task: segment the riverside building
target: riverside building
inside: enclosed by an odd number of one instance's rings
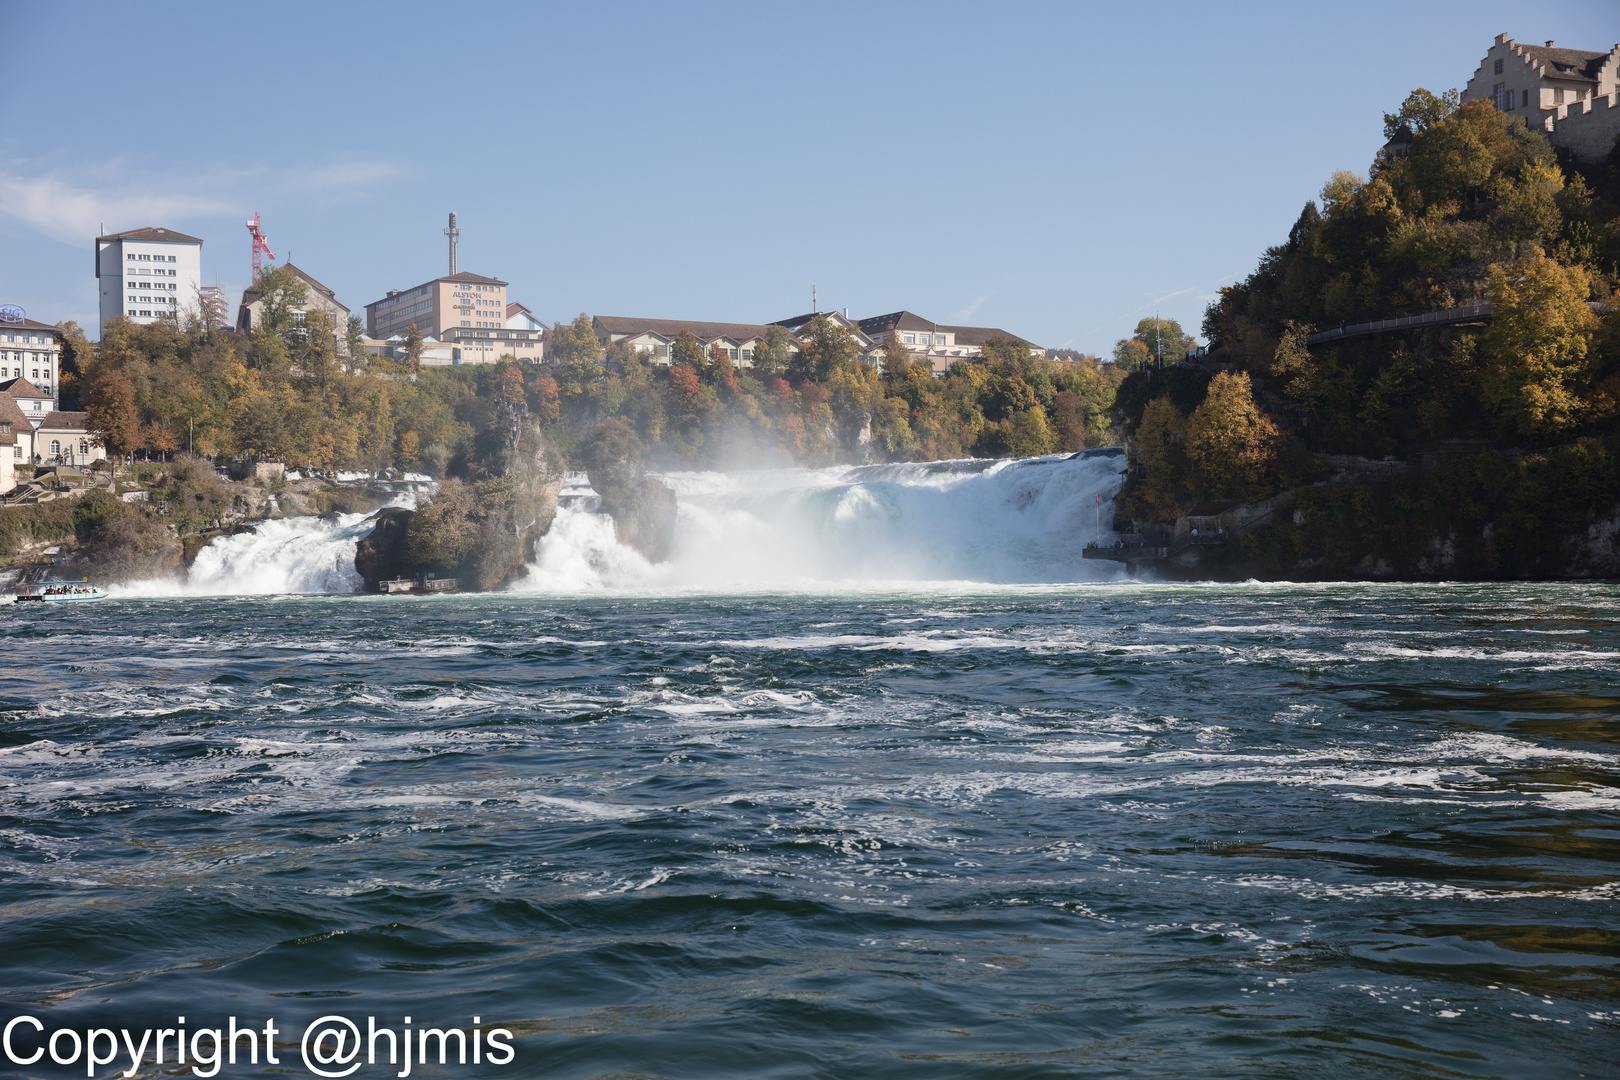
[[[935,374],[943,374],[958,360],[977,360],[982,354],[983,346],[993,338],[1006,337],[1027,346],[1032,355],[1044,355],[1044,350],[1018,336],[995,327],[979,327],[938,324],[908,311],[901,311],[860,320],[858,325],[863,332],[880,346],[895,337],[911,353],[914,361],[929,364]]]
[[[509,320],[508,308],[526,309],[508,302],[506,281],[460,271],[405,290],[390,290],[385,297],[366,306],[367,336],[385,340],[404,336],[413,324],[425,337],[450,346],[454,363],[489,363],[509,354],[522,361],[537,362],[543,357],[542,328],[528,328],[526,319]]]
[[[334,291],[318,281],[288,261],[283,266],[306,285],[306,301],[295,317],[301,322],[305,312],[315,309],[323,310],[332,320],[336,352],[343,357],[348,355],[347,328],[351,310],[336,300]],[[236,328],[243,333],[250,333],[262,325],[263,315],[263,295],[255,288],[249,287],[243,294],[237,317]]]
[[[164,228],[147,227],[95,238],[96,272],[100,297],[100,334],[109,320],[121,316],[143,325],[168,315],[178,319],[199,313],[201,239]]]
[[[0,384],[15,384],[17,380],[23,380],[49,401],[48,409],[55,409],[59,403],[60,395],[59,381],[61,345],[56,335],[56,327],[24,318],[17,322],[0,322]]]

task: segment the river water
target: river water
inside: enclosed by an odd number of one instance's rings
[[[848,579],[716,587],[715,524],[742,511],[722,480],[686,477],[682,529],[704,542],[664,572],[601,550],[600,521],[565,514],[551,552],[522,591],[484,596],[123,595],[93,606],[0,612],[9,670],[0,709],[0,1020],[27,1014],[50,1030],[127,1029],[277,1024],[281,1066],[226,1063],[219,1076],[308,1075],[297,1049],[302,1026],[328,1014],[379,1027],[503,1028],[513,1035],[514,1062],[413,1066],[411,1075],[562,1077],[1613,1077],[1620,1054],[1620,782],[1620,589],[1611,584],[1411,585],[1190,585],[1024,580],[1047,557],[1054,578],[1087,574],[1023,517],[1009,524],[1013,582],[893,581],[896,547],[864,547],[873,519],[825,535]],[[983,559],[984,523],[956,537],[932,517],[914,556],[929,573]],[[1056,500],[1015,500],[1007,515],[1088,513],[1083,484]],[[8,1076],[86,1076],[85,1063],[18,1065],[0,1057]],[[824,579],[828,568],[793,558],[778,577]],[[269,539],[308,565],[328,565],[281,532]],[[848,523],[847,491],[810,500]],[[880,511],[893,523],[922,513],[902,499]],[[385,1055],[353,1076],[396,1076]],[[331,542],[352,543],[354,522],[342,519]],[[19,1028],[18,1053],[44,1044]]]

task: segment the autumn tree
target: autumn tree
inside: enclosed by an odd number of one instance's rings
[[[1393,138],[1403,125],[1415,133],[1422,133],[1442,122],[1456,110],[1459,102],[1459,91],[1452,89],[1436,95],[1425,89],[1419,88],[1411,92],[1396,112],[1383,114],[1383,130],[1386,141]]]
[[[1492,266],[1489,279],[1494,318],[1483,342],[1487,358],[1482,387],[1485,400],[1506,422],[1523,434],[1548,433],[1568,428],[1579,419],[1583,406],[1581,393],[1588,375],[1589,344],[1597,322],[1586,301],[1590,285],[1588,273],[1579,266],[1564,267],[1538,249],[1506,266]]]
[[[1134,338],[1117,340],[1112,353],[1114,362],[1121,370],[1129,372],[1144,369],[1152,360],[1152,354],[1141,340]]]
[[[258,292],[261,304],[261,326],[267,332],[285,337],[295,329],[300,314],[308,302],[308,289],[304,281],[287,266],[272,266],[262,272],[250,288]]]
[[[77,408],[82,392],[81,382],[94,356],[94,346],[88,341],[85,333],[74,320],[56,323],[56,335],[62,345],[58,376],[58,394],[64,409],[72,410]]]
[[[706,369],[703,346],[689,330],[682,329],[677,335],[670,345],[670,365],[686,365],[701,373]]]
[[[1086,449],[1085,429],[1086,423],[1084,404],[1076,392],[1065,390],[1055,395],[1050,417],[1051,424],[1056,440],[1056,448],[1059,452],[1072,453]]]
[[[767,327],[765,337],[756,345],[752,366],[766,376],[779,376],[787,369],[792,352],[791,335],[785,327],[773,324]]]
[[[883,347],[883,374],[893,382],[904,383],[910,376],[913,365],[910,351],[902,344],[898,334],[890,334]]]
[[[558,324],[553,331],[548,357],[556,364],[566,364],[595,363],[603,356],[603,348],[597,337],[590,317],[582,312],[569,324]]]
[[[424,347],[425,337],[417,324],[413,322],[406,330],[404,337],[405,345],[405,354],[404,363],[412,372],[420,370]]]
[[[790,374],[798,381],[808,380],[824,383],[834,372],[843,370],[860,355],[860,347],[854,336],[841,324],[823,315],[815,315],[803,330],[801,352],[795,355],[790,365]]]
[[[1275,424],[1256,406],[1248,373],[1222,372],[1212,379],[1205,398],[1187,421],[1185,448],[1194,484],[1209,494],[1230,496],[1247,494],[1273,462],[1278,450],[1279,434]]]
[[[1190,350],[1194,342],[1184,331],[1176,319],[1165,319],[1156,316],[1139,320],[1132,337],[1144,345],[1149,356],[1157,360],[1161,357],[1166,363],[1182,361]]]
[[[128,378],[118,371],[108,371],[98,377],[92,387],[86,406],[88,425],[98,444],[106,448],[114,468],[118,459],[140,446],[140,419],[136,408],[134,387]]]

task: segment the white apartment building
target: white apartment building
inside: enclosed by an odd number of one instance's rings
[[[201,239],[163,228],[146,227],[96,238],[96,269],[100,298],[100,331],[110,319],[121,316],[146,325],[167,314],[180,319],[196,314],[201,287],[200,272]]]
[[[0,386],[22,379],[50,399],[49,409],[58,408],[60,401],[59,381],[61,345],[56,336],[56,327],[23,318],[20,322],[0,322]]]

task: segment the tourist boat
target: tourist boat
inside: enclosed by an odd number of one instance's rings
[[[84,579],[72,581],[40,581],[25,584],[15,598],[14,603],[36,602],[53,603],[70,603],[94,601],[106,599],[108,595],[106,591]]]

